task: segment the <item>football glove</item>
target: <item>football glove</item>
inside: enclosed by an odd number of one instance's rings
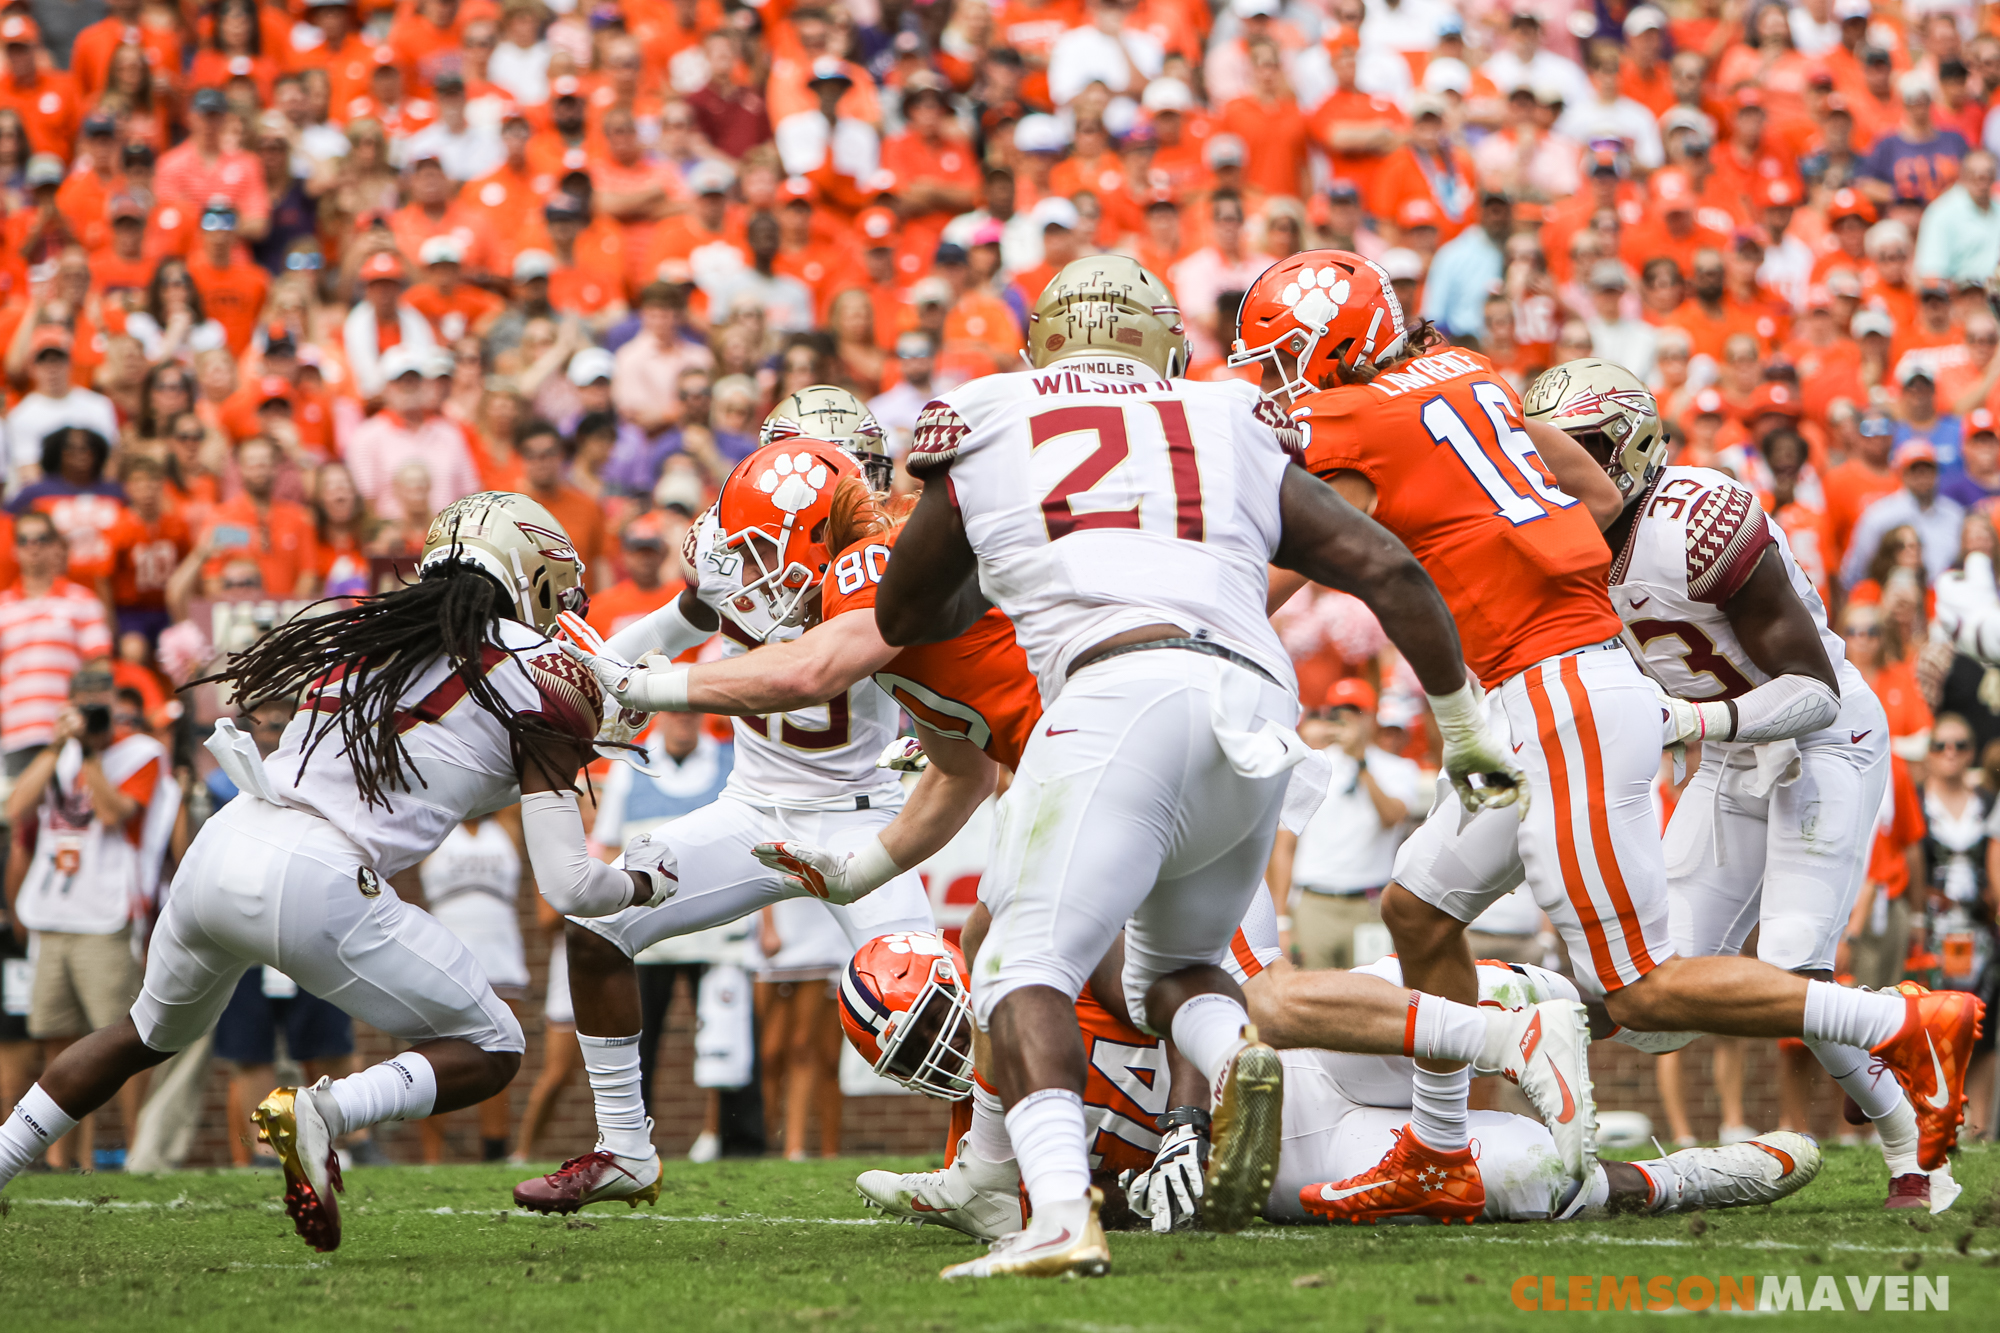
[[[876,763],[875,767],[900,772],[921,772],[928,768],[930,761],[920,742],[915,737],[899,737],[886,746]]]
[[[1125,1190],[1128,1204],[1135,1214],[1150,1220],[1152,1231],[1163,1234],[1197,1228],[1197,1204],[1202,1196],[1205,1169],[1210,1150],[1208,1113],[1192,1106],[1172,1109],[1156,1122],[1164,1135],[1152,1165],[1143,1171],[1128,1170],[1120,1174],[1119,1185]]]
[[[1962,571],[1946,571],[1932,585],[1935,596],[1932,638],[1949,643],[1958,651],[1989,665],[2000,660],[2000,590],[1996,590],[1991,558],[1979,552],[1966,557]]]
[[[753,854],[765,867],[778,871],[793,893],[812,896],[834,905],[850,905],[901,872],[878,838],[874,837],[857,853],[836,852],[795,840],[762,841],[753,847]]]
[[[678,893],[677,854],[672,845],[663,839],[655,840],[648,834],[640,834],[628,844],[620,862],[621,868],[638,874],[651,888],[651,895],[633,902],[633,907],[657,907],[674,897]]]
[[[1468,818],[1482,810],[1513,806],[1519,819],[1526,816],[1530,794],[1524,773],[1507,759],[1505,749],[1486,724],[1478,685],[1468,677],[1466,684],[1449,696],[1426,695],[1441,736],[1444,772],[1453,787]]]
[[[689,667],[675,664],[662,658],[639,664],[631,664],[578,645],[565,638],[556,641],[561,650],[590,669],[607,699],[626,709],[650,713],[664,711],[688,711],[688,683]]]
[[[1709,739],[1726,740],[1731,738],[1735,725],[1735,717],[1727,703],[1720,701],[1694,702],[1683,700],[1668,694],[1655,683],[1655,691],[1662,707],[1663,749],[1684,749],[1689,742]]]

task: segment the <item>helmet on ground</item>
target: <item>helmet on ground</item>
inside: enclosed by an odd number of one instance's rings
[[[1157,276],[1127,256],[1103,253],[1070,262],[1048,282],[1030,313],[1026,357],[1038,369],[1058,360],[1081,355],[1113,353],[1136,358],[1169,379],[1185,374],[1191,357],[1177,300]]]
[[[831,441],[857,459],[871,489],[884,492],[890,489],[894,465],[887,451],[885,432],[864,402],[846,389],[819,383],[800,389],[776,404],[760,429],[759,444],[766,445],[797,437]]]
[[[841,980],[840,1018],[848,1039],[878,1074],[926,1096],[955,1101],[969,1093],[973,1079],[972,1019],[966,962],[959,949],[934,932],[897,932],[869,939],[853,956]]]
[[[1530,387],[1524,401],[1524,415],[1561,429],[1597,456],[1626,501],[1639,494],[1663,466],[1668,439],[1653,396],[1637,376],[1622,366],[1595,357],[1562,363],[1542,373]]]
[[[717,504],[717,552],[740,557],[741,587],[720,608],[740,627],[761,642],[781,627],[797,627],[805,621],[811,594],[818,588],[832,556],[826,545],[826,530],[837,485],[845,477],[861,478],[861,466],[837,444],[817,439],[794,438],[761,447],[741,461],[725,482]]]
[[[488,490],[463,497],[446,506],[432,521],[418,565],[420,576],[453,562],[472,566],[495,579],[513,602],[516,618],[545,635],[554,635],[561,613],[586,614],[590,602],[584,586],[585,565],[560,522],[545,507],[523,494]]]
[[[1237,367],[1270,360],[1284,378],[1278,391],[1290,400],[1337,382],[1337,367],[1344,362],[1381,367],[1402,353],[1408,340],[1403,311],[1384,268],[1356,253],[1334,250],[1315,250],[1298,253],[1267,268],[1246,291],[1238,313],[1236,338],[1227,364]],[[1286,375],[1286,356],[1293,358],[1292,372]]]

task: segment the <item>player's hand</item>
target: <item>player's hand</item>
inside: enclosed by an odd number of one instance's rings
[[[1655,691],[1662,710],[1662,749],[1684,751],[1688,743],[1709,739],[1728,740],[1733,729],[1734,720],[1728,705],[1721,701],[1692,702],[1669,695],[1655,683]]]
[[[1510,761],[1501,741],[1495,737],[1485,718],[1484,694],[1469,675],[1462,687],[1450,694],[1425,696],[1440,734],[1443,770],[1458,797],[1466,818],[1485,810],[1514,806],[1518,818],[1525,818],[1530,800],[1525,774]]]
[[[1143,1172],[1128,1170],[1119,1175],[1119,1183],[1126,1193],[1128,1204],[1135,1214],[1150,1219],[1152,1230],[1162,1234],[1196,1228],[1196,1206],[1202,1195],[1205,1168],[1210,1146],[1207,1137],[1196,1124],[1184,1123],[1173,1126],[1164,1136],[1152,1165]]]
[[[876,767],[901,772],[921,772],[928,768],[930,761],[920,742],[915,737],[899,737],[886,746],[876,763]]]
[[[854,859],[852,853],[838,853],[796,840],[775,840],[757,843],[752,854],[765,866],[780,873],[789,887],[834,905],[848,905],[866,894],[874,885],[863,886],[849,877]]]
[[[625,663],[616,658],[581,647],[564,637],[555,641],[561,650],[590,669],[607,698],[623,708],[645,712],[688,711],[688,668],[662,659],[655,659],[637,664]]]
[[[1958,650],[1988,663],[2000,658],[2000,589],[1996,589],[1991,559],[1982,553],[1967,556],[1962,571],[1946,571],[1934,583],[1935,604],[1932,625],[1932,638],[1951,643]]]

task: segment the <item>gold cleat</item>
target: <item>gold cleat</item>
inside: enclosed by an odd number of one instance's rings
[[[1281,1147],[1284,1072],[1277,1051],[1260,1041],[1254,1024],[1245,1024],[1241,1032],[1246,1043],[1219,1081],[1201,1210],[1205,1227],[1213,1232],[1229,1234],[1243,1229],[1263,1211],[1275,1179]]]
[[[287,1182],[283,1202],[299,1236],[316,1251],[331,1252],[341,1243],[341,1222],[337,1195],[345,1189],[327,1121],[319,1108],[315,1094],[331,1081],[323,1078],[315,1088],[275,1088],[251,1114],[261,1140],[270,1145],[279,1158]]]
[[[1034,1217],[1027,1229],[996,1240],[986,1255],[942,1269],[939,1276],[945,1280],[1010,1276],[1033,1277],[1100,1277],[1110,1272],[1108,1245],[1099,1219],[1103,1193],[1093,1186],[1087,1198]]]

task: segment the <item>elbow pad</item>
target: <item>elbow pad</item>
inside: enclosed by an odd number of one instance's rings
[[[606,641],[604,652],[624,662],[635,663],[649,652],[657,651],[673,658],[707,641],[716,631],[702,629],[692,624],[681,610],[680,597],[676,596],[663,607],[621,630]]]
[[[524,837],[539,892],[561,915],[591,918],[612,915],[633,904],[634,886],[630,875],[590,856],[575,792],[548,791],[524,794],[521,805]]]
[[[1736,720],[1729,740],[1756,743],[1799,738],[1830,726],[1839,714],[1840,700],[1835,691],[1816,678],[1785,674],[1731,701]]]

